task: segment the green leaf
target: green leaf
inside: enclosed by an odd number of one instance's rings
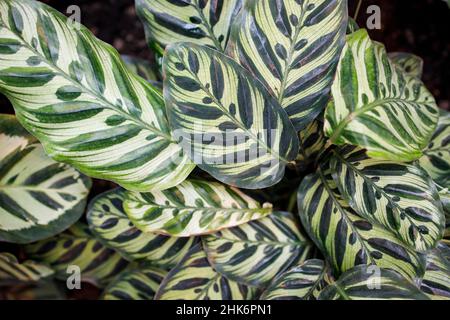
[[[378,160],[367,157],[365,150],[353,147],[345,147],[339,152],[334,152],[334,156],[329,164],[334,172],[333,177],[343,197],[360,216],[374,223],[379,223],[394,233],[405,243],[418,251],[424,252],[435,247],[443,235],[445,224],[445,219],[439,195],[434,183],[425,171],[418,166],[387,160]]]
[[[329,99],[330,89],[335,73],[340,54],[345,42],[345,33],[347,25],[347,1],[342,0],[284,1],[262,0],[260,1],[247,1],[233,28],[228,51],[246,68],[270,90],[287,113],[297,130],[301,130],[318,115],[325,107]]]
[[[443,243],[440,243],[437,248],[428,253],[427,260],[427,265],[424,277],[421,281],[421,290],[425,293],[432,299],[443,299],[450,300],[450,248]]]
[[[393,52],[388,54],[390,60],[405,73],[413,77],[421,78],[423,74],[423,67],[424,63],[422,58],[410,53],[398,52]]]
[[[121,56],[128,70],[133,73],[138,75],[151,83],[153,83],[159,81],[159,80],[153,69],[154,69],[150,62],[147,61],[143,59],[131,56],[125,55]]]
[[[63,231],[78,220],[84,211],[87,196],[91,185],[91,181],[71,167],[56,162],[47,157],[41,145],[20,126],[15,117],[7,115],[0,115],[0,241],[19,243],[28,243],[55,235]]]
[[[349,17],[348,19],[348,23],[346,32],[347,34],[351,34],[359,30],[360,28],[356,21],[353,18]]]
[[[187,180],[176,187],[167,190],[144,193],[129,192],[124,203],[125,211],[135,226],[145,232],[153,232],[180,237],[184,237],[212,233],[218,230],[235,226],[269,215],[272,211],[272,205],[265,203],[263,206],[237,189],[213,182],[194,180]]]
[[[270,96],[265,88],[247,71],[230,58],[214,50],[188,43],[182,43],[168,47],[165,58],[164,69],[165,75],[164,92],[170,124],[183,149],[200,168],[206,171],[218,180],[241,188],[254,189],[268,187],[277,183],[282,178],[286,164],[295,158],[298,152],[298,139],[295,131],[286,114],[276,101]]]
[[[203,250],[200,244],[192,249],[179,265],[172,269],[163,281],[155,297],[156,300],[250,300],[254,298],[256,290],[228,279],[219,274],[211,267]]]
[[[153,300],[154,296],[167,272],[163,270],[152,267],[140,267],[140,268],[122,272],[114,281],[110,283],[101,296],[103,300]]]
[[[439,119],[438,125],[434,133],[428,146],[424,151],[424,155],[419,160],[420,165],[427,171],[436,183],[445,188],[450,188],[450,113],[441,109],[441,115]]]
[[[395,271],[387,269],[376,269],[369,266],[358,266],[342,275],[339,280],[324,289],[319,296],[319,300],[429,300],[426,295],[421,292],[413,283],[403,277]]]
[[[306,126],[307,127],[299,132],[300,152],[296,159],[296,165],[300,167],[301,170],[305,170],[308,166],[314,162],[325,147],[326,139],[323,130],[323,121],[316,119]]]
[[[79,268],[82,281],[90,282],[99,286],[104,286],[128,266],[128,262],[113,250],[105,247],[92,235],[88,227],[78,222],[65,232],[55,237],[51,238],[26,246],[26,252],[32,259],[49,265],[56,273],[56,278],[65,281],[74,273],[68,271],[68,266],[75,266]]]
[[[292,214],[285,212],[274,212],[267,217],[244,224],[237,227],[223,230],[202,239],[208,259],[214,269],[229,279],[241,283],[254,286],[265,286],[278,274],[282,273],[290,267],[306,260],[310,255],[312,248],[310,243],[300,231],[300,227]]]
[[[11,285],[15,285],[19,283],[32,283],[37,282],[50,277],[54,274],[53,270],[46,265],[35,262],[30,260],[20,263],[15,256],[9,253],[5,252],[0,252],[0,286]]]
[[[231,24],[240,9],[242,4],[242,0],[232,0],[234,1],[222,0],[211,1],[205,0],[136,0],[136,7],[137,13],[144,25],[146,36],[150,46],[154,46],[153,41],[164,47],[169,44],[177,42],[186,41],[210,46],[219,50],[223,50],[227,43]]]
[[[422,151],[428,144],[437,122],[439,114],[434,98],[419,79],[409,76],[398,68],[389,60],[384,46],[379,43],[371,41],[366,30],[362,29],[347,37],[347,43],[342,53],[335,80],[332,87],[333,100],[328,104],[325,115],[325,133],[335,145],[352,144],[366,148],[370,157],[402,161],[412,161],[422,157]]]
[[[106,246],[116,251],[130,261],[136,260],[145,262],[163,268],[169,268],[174,266],[180,261],[197,240],[193,237],[189,238],[174,238],[147,232],[143,232],[136,228],[124,212],[123,203],[126,195],[124,190],[116,189],[101,194],[90,203],[87,213],[87,217],[89,225],[92,231],[101,242]]]
[[[78,29],[61,14],[40,2],[25,0],[8,0],[0,2],[0,42],[8,44],[0,46],[0,91],[6,95],[13,104],[20,122],[41,141],[47,153],[57,161],[70,164],[89,176],[113,181],[126,188],[139,191],[147,191],[152,188],[164,189],[176,185],[185,179],[194,167],[171,136],[166,118],[163,99],[160,93],[143,79],[129,72],[115,49],[94,37],[90,31],[81,25]]]
[[[262,294],[260,298],[262,300],[316,300],[318,297],[321,290],[328,285],[329,281],[330,281],[327,268],[325,264],[322,260],[312,259],[314,260],[308,260],[298,266],[295,267],[276,277],[269,286]]]
[[[379,225],[358,216],[348,205],[339,194],[329,171],[323,172],[321,168],[317,173],[309,175],[304,179],[299,188],[298,195],[298,204],[301,221],[309,235],[327,258],[330,264],[338,274],[351,269],[355,266],[364,264],[393,269],[409,279],[415,279],[423,276],[425,265],[424,257],[402,243],[396,236]]]

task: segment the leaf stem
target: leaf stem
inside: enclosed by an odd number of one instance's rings
[[[354,20],[356,21],[358,17],[362,3],[362,0],[359,0],[357,6],[354,16]]]

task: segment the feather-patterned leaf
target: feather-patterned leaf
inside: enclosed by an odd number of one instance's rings
[[[419,160],[420,165],[428,172],[435,182],[444,188],[450,188],[450,112],[442,110],[439,120],[438,125],[434,133],[428,146],[424,151],[424,155]]]
[[[315,300],[318,298],[320,291],[328,285],[331,280],[325,263],[321,260],[314,259],[312,260],[308,260],[276,277],[269,286],[262,294],[260,298],[262,300]]]
[[[115,49],[94,37],[90,31],[83,26],[73,27],[62,14],[39,2],[27,0],[6,0],[0,2],[0,91],[6,95],[13,104],[20,122],[41,141],[47,153],[57,161],[69,163],[87,175],[113,181],[131,190],[146,191],[152,188],[164,189],[176,185],[185,179],[194,167],[171,136],[165,115],[164,104],[161,94],[143,79],[129,72]]]
[[[155,83],[159,80],[153,69],[153,67],[151,63],[143,59],[131,56],[125,55],[121,55],[122,58],[129,71],[130,71],[138,75],[151,83]]]
[[[319,155],[323,150],[326,144],[326,139],[323,130],[323,121],[316,119],[306,126],[307,127],[299,132],[300,152],[296,159],[296,165],[302,170],[306,169],[310,164],[316,160]]]
[[[312,248],[310,243],[301,232],[300,228],[292,214],[285,212],[275,212],[266,217],[232,228],[227,229],[203,238],[203,244],[209,260],[214,269],[229,279],[254,286],[265,286],[277,275],[283,272],[293,265],[303,262],[309,257]]]
[[[250,300],[254,298],[256,290],[228,279],[218,273],[211,267],[203,250],[200,244],[193,248],[180,264],[170,271],[163,281],[155,297],[156,300]]]
[[[0,286],[10,285],[14,285],[20,283],[32,283],[46,279],[53,276],[54,272],[47,265],[38,263],[30,260],[20,263],[15,256],[9,253],[3,252],[0,255]]]
[[[58,163],[47,157],[41,145],[19,125],[15,117],[7,115],[0,115],[0,241],[5,241],[17,243],[28,243],[56,235],[77,221],[84,212],[86,200],[91,184],[90,180],[67,165]]]
[[[324,172],[320,169],[316,174],[307,175],[299,187],[298,198],[299,213],[303,226],[338,274],[346,271],[358,265],[373,265],[383,268],[390,268],[410,279],[415,279],[423,276],[425,265],[425,260],[423,256],[403,244],[396,236],[379,225],[358,216],[341,197],[328,170]]]
[[[395,65],[403,70],[407,74],[414,77],[421,78],[423,73],[423,67],[424,63],[422,58],[410,53],[398,52],[393,52],[388,54],[389,57]]]
[[[81,277],[82,281],[86,281],[100,286],[104,286],[128,266],[128,262],[113,250],[105,247],[92,235],[88,227],[78,222],[65,232],[55,237],[37,242],[26,247],[27,254],[35,261],[45,263],[55,270],[57,278],[65,281],[72,273],[68,272],[68,266],[74,266],[79,267]]]
[[[272,211],[272,206],[266,202],[263,206],[237,189],[223,185],[219,183],[195,180],[187,180],[176,187],[167,190],[144,193],[129,192],[124,203],[124,208],[131,221],[140,229],[145,232],[153,232],[181,237],[212,233],[218,230],[235,226],[269,215]]]
[[[387,160],[378,160],[367,157],[365,150],[353,147],[346,147],[335,153],[330,162],[333,173],[333,177],[343,197],[358,214],[372,222],[379,223],[394,233],[404,242],[416,250],[424,252],[435,247],[442,238],[445,226],[445,219],[439,195],[434,183],[425,171],[418,166]]]
[[[231,24],[233,19],[239,11],[243,0],[136,0],[136,6],[137,12],[145,28],[146,36],[150,46],[153,47],[155,42],[164,47],[169,44],[176,42],[187,41],[210,46],[222,51],[227,43]]]
[[[347,0],[309,0],[301,1],[261,0],[245,2],[238,20],[233,27],[230,41],[229,50],[232,56],[264,83],[287,113],[297,130],[301,130],[317,116],[325,107],[329,99],[330,88],[333,80],[340,54],[345,42],[345,33],[347,25]]]
[[[126,196],[124,190],[120,189],[116,189],[100,195],[91,202],[89,206],[87,216],[90,228],[97,237],[104,245],[113,249],[127,259],[141,261],[164,268],[169,268],[174,266],[180,261],[193,245],[196,241],[194,237],[188,238],[177,238],[160,235],[148,232],[143,232],[136,228],[124,212],[123,205]]]
[[[321,293],[318,300],[429,300],[427,296],[420,291],[413,283],[403,277],[395,271],[387,269],[375,269],[368,266],[358,266],[342,275],[337,281],[326,288]]]
[[[437,123],[439,114],[434,98],[419,79],[410,76],[397,67],[389,60],[384,46],[379,43],[371,41],[366,30],[362,29],[347,37],[347,43],[342,53],[335,80],[332,87],[333,100],[328,104],[325,115],[325,132],[332,143],[340,145],[345,144],[351,144],[367,148],[370,157],[403,161],[412,161],[422,157],[422,151],[428,144]]]
[[[299,149],[297,135],[287,115],[277,102],[268,94],[266,89],[247,71],[230,58],[212,49],[187,43],[181,43],[168,47],[165,59],[165,69],[164,94],[167,106],[169,119],[174,134],[185,151],[198,166],[220,181],[242,188],[253,189],[268,187],[276,183],[282,178],[286,164],[296,157]]]
[[[152,267],[142,267],[131,270],[122,272],[114,281],[112,281],[104,291],[102,295],[102,300],[153,300],[154,296],[167,272],[163,270]]]
[[[450,300],[450,248],[443,243],[439,243],[437,248],[428,253],[427,260],[427,265],[424,277],[421,281],[421,290],[427,294],[432,299],[441,299]]]

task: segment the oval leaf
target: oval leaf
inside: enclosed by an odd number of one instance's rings
[[[296,159],[296,163],[300,170],[306,170],[310,164],[314,162],[323,150],[326,144],[326,139],[324,135],[323,128],[323,120],[316,119],[306,126],[307,127],[299,132],[300,152]]]
[[[179,142],[185,151],[198,166],[220,181],[243,188],[254,189],[268,187],[275,184],[282,178],[286,163],[294,159],[298,151],[298,139],[295,131],[286,114],[276,101],[252,75],[227,56],[208,48],[186,43],[183,43],[168,47],[165,59],[165,70],[164,93],[168,110],[169,121]]]
[[[127,259],[141,261],[164,268],[169,268],[174,266],[180,261],[193,245],[196,241],[194,237],[188,238],[174,238],[147,232],[143,232],[136,228],[124,212],[123,205],[125,197],[125,191],[120,189],[117,189],[101,194],[90,203],[87,213],[87,217],[90,228],[97,237],[104,245],[113,249]]]
[[[443,243],[440,243],[437,248],[428,253],[427,260],[427,265],[424,277],[421,281],[421,290],[425,293],[432,299],[443,299],[450,300],[450,248]]]
[[[271,204],[264,204],[262,208],[259,203],[237,189],[214,182],[187,180],[178,186],[164,191],[158,191],[147,193],[127,193],[127,199],[124,203],[124,208],[131,221],[140,229],[145,232],[153,232],[181,237],[212,233],[218,230],[231,227],[264,217],[272,212]]]
[[[407,74],[414,77],[421,78],[423,73],[423,68],[424,62],[421,58],[413,54],[401,52],[394,52],[388,54],[389,58],[395,65],[401,69]]]
[[[409,161],[416,160],[422,155],[422,151],[428,144],[437,122],[439,114],[434,98],[419,79],[409,76],[389,60],[384,46],[376,42],[371,41],[366,30],[362,29],[348,36],[346,45],[343,51],[332,90],[333,101],[329,102],[325,115],[325,131],[331,142],[340,145],[348,143],[366,148],[370,157],[402,161]]]
[[[287,113],[294,126],[298,130],[302,129],[318,115],[325,107],[329,99],[330,88],[333,80],[341,51],[345,43],[345,36],[348,15],[347,10],[347,1],[343,0],[281,1],[267,0],[246,1],[237,23],[233,26],[229,52],[234,57],[257,78],[261,80],[276,98]]]
[[[19,283],[32,283],[51,277],[54,273],[52,269],[45,265],[30,260],[20,263],[15,256],[11,254],[3,251],[0,255],[0,286],[15,285]]]
[[[90,180],[67,165],[58,163],[47,157],[41,145],[20,126],[15,117],[7,115],[0,115],[0,241],[19,243],[27,243],[53,236],[61,232],[77,221],[83,213],[91,184]]]
[[[300,231],[300,228],[291,213],[281,212],[275,212],[267,217],[241,225],[237,227],[224,230],[203,238],[203,243],[209,261],[214,269],[229,279],[252,286],[265,286],[278,274],[283,272],[290,267],[306,260],[312,248],[309,242]]]
[[[94,37],[91,32],[82,26],[73,26],[72,21],[68,22],[66,17],[45,5],[34,1],[8,0],[0,2],[0,42],[8,44],[0,49],[0,91],[10,99],[22,124],[41,141],[47,153],[57,161],[68,163],[90,176],[113,181],[131,190],[146,191],[152,188],[164,189],[176,185],[185,179],[194,167],[171,136],[165,116],[164,103],[161,94],[144,80],[128,71],[117,52],[110,46]]]

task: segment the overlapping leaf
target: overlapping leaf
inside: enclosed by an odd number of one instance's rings
[[[82,26],[76,25],[54,10],[39,2],[27,0],[8,0],[0,2],[0,91],[10,99],[22,124],[40,140],[48,154],[59,162],[67,162],[88,175],[113,181],[132,190],[146,191],[152,188],[162,189],[171,187],[183,181],[194,167],[172,138],[165,117],[164,103],[161,94],[143,79],[129,72],[116,51],[110,46],[95,38],[90,31]]]
[[[102,300],[153,300],[154,296],[167,272],[163,270],[152,267],[143,267],[123,272],[112,282],[111,282],[102,294]]]
[[[302,223],[309,235],[329,261],[334,270],[339,274],[361,264],[393,269],[409,279],[415,279],[423,276],[425,265],[424,257],[403,244],[396,236],[381,226],[358,216],[355,213],[341,197],[328,171],[319,170],[316,174],[307,175],[299,187],[298,196],[299,213]]]
[[[414,77],[421,78],[423,73],[423,67],[424,63],[422,59],[414,54],[401,52],[394,52],[387,54],[391,60],[396,66],[400,68],[407,74]]]
[[[424,151],[424,155],[419,160],[420,165],[427,171],[436,183],[445,188],[450,188],[450,113],[441,109],[441,114],[439,120],[438,125],[434,133],[428,146]]]
[[[116,276],[127,267],[128,262],[113,250],[105,247],[96,239],[92,235],[88,227],[78,222],[67,231],[55,237],[44,240],[27,246],[26,249],[28,255],[35,261],[45,263],[55,270],[55,275],[58,279],[65,280],[75,272],[79,271],[82,280],[103,286]],[[75,266],[80,269],[68,269],[69,266]]]
[[[169,48],[165,57],[165,72],[164,93],[170,122],[175,135],[185,151],[198,166],[220,181],[243,188],[254,189],[268,187],[277,183],[282,177],[287,163],[296,158],[298,151],[298,139],[295,131],[286,114],[275,99],[270,96],[265,88],[247,71],[230,58],[214,50],[208,48],[186,43],[182,43]]]
[[[233,20],[240,9],[242,4],[242,0],[235,0],[231,1],[227,0],[136,0],[136,6],[137,12],[145,28],[147,40],[152,48],[153,46],[153,41],[164,47],[171,43],[185,41],[211,46],[219,50],[223,50],[227,44],[230,26]]]
[[[287,113],[294,126],[298,130],[302,129],[316,117],[325,107],[329,99],[329,93],[336,69],[340,54],[345,42],[345,33],[347,25],[347,0],[316,0],[298,1],[290,0],[286,1],[260,0],[260,1],[246,1],[238,20],[232,30],[229,48],[230,53],[234,57],[257,78],[262,81],[276,98]]]
[[[427,265],[424,277],[421,281],[421,290],[427,294],[432,299],[445,299],[450,300],[450,248],[443,243],[440,243],[437,248],[428,253],[427,260]]]
[[[138,75],[153,84],[159,80],[153,69],[152,64],[147,61],[143,59],[131,56],[126,55],[122,55],[122,58],[129,71],[130,71]]]
[[[250,300],[254,298],[255,293],[255,289],[233,281],[229,280],[218,273],[210,266],[205,253],[202,249],[201,245],[196,245],[179,265],[172,269],[163,281],[155,297],[156,300]]]
[[[434,98],[419,79],[408,75],[390,61],[383,45],[372,41],[369,37],[366,30],[361,29],[347,37],[347,43],[342,53],[335,80],[332,87],[333,100],[328,104],[326,112],[325,132],[333,143],[341,145],[346,143],[360,146],[367,149],[370,157],[403,161],[411,161],[420,158],[423,150],[428,144],[437,123],[439,114]]]
[[[203,238],[203,244],[209,260],[214,269],[229,279],[242,283],[255,286],[265,286],[277,275],[283,272],[293,265],[303,262],[310,256],[311,245],[301,232],[299,227],[292,214],[284,212],[275,212],[267,217],[232,228],[227,229]]]
[[[27,243],[49,237],[57,234],[64,230],[77,221],[83,213],[91,183],[89,179],[67,165],[58,163],[47,157],[41,145],[23,129],[13,116],[5,115],[0,115],[0,240],[18,243]]]
[[[308,260],[300,265],[295,267],[276,277],[269,286],[262,294],[260,298],[262,300],[316,300],[318,297],[321,290],[328,285],[329,279],[328,271],[325,263],[321,260],[314,259],[312,260]]]
[[[331,162],[333,177],[343,197],[358,214],[372,222],[381,224],[386,228],[397,234],[400,239],[416,250],[423,252],[434,248],[442,237],[445,226],[445,219],[439,195],[435,185],[426,172],[417,166],[398,162],[372,159],[366,156],[365,150],[352,147],[346,147],[339,152],[335,152]]]
[[[300,148],[300,152],[296,159],[297,164],[301,170],[306,169],[308,165],[315,161],[324,148],[326,143],[326,139],[324,135],[323,128],[323,121],[319,120],[315,120],[308,124],[305,129],[301,130],[299,133]]]
[[[100,195],[90,203],[87,216],[90,228],[97,237],[104,245],[113,249],[129,260],[143,261],[164,268],[170,268],[177,264],[189,250],[195,242],[195,238],[175,238],[142,231],[135,227],[125,213],[123,207],[123,202],[125,198],[125,191],[121,189],[116,189]]]
[[[33,283],[50,277],[55,273],[47,265],[38,263],[30,260],[20,263],[15,256],[9,253],[3,252],[0,255],[0,286],[9,285],[14,285],[20,283]]]
[[[267,216],[272,212],[271,204],[264,204],[262,208],[259,203],[235,188],[229,187],[216,182],[211,182],[195,180],[187,180],[176,187],[167,190],[144,193],[129,192],[124,203],[124,208],[131,221],[140,229],[145,232],[154,232],[179,237],[183,237],[211,233],[221,229],[228,228]]]
[[[319,300],[429,300],[426,295],[421,292],[413,283],[403,277],[395,271],[387,269],[379,269],[368,266],[358,266],[342,275],[337,281],[323,290],[319,296]]]

